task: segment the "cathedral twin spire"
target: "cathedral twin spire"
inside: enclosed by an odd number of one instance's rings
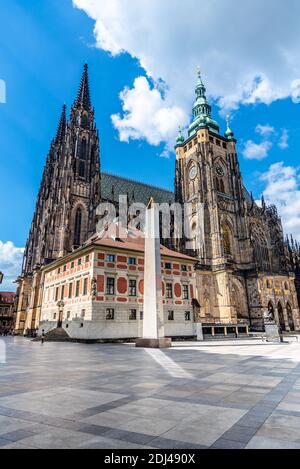
[[[78,108],[82,108],[86,110],[90,110],[92,106],[91,105],[90,91],[89,86],[88,70],[88,66],[89,65],[85,64],[79,90],[74,105],[74,107]]]
[[[89,65],[85,64],[77,96],[75,100],[73,105],[73,109],[80,109],[88,111],[91,111],[92,107],[91,103],[89,83],[88,70],[88,66]],[[65,103],[62,108],[61,116],[59,122],[57,132],[54,141],[55,144],[62,144],[66,133],[67,122],[66,109]]]

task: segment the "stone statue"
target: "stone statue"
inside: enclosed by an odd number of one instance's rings
[[[269,311],[265,311],[263,316],[265,324],[266,323],[274,323],[274,316],[272,311],[268,310]]]

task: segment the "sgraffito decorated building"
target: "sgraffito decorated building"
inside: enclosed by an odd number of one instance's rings
[[[166,289],[164,293],[166,333],[173,337],[194,336],[194,322],[203,323],[204,333],[208,335],[247,332],[248,327],[253,330],[263,330],[263,314],[269,310],[283,330],[300,329],[300,319],[295,277],[299,266],[297,249],[285,240],[280,219],[275,206],[258,206],[244,187],[236,149],[236,139],[228,123],[226,133],[222,135],[218,124],[212,119],[210,106],[206,98],[206,90],[199,73],[192,121],[186,138],[180,133],[176,142],[176,168],[174,193],[142,183],[103,173],[100,168],[99,138],[90,97],[87,66],[85,66],[77,98],[72,107],[69,121],[63,108],[56,136],[52,142],[46,163],[25,253],[22,273],[19,280],[16,330],[20,333],[43,326],[48,330],[62,325],[65,331],[73,338],[133,338],[140,335],[142,324],[143,246],[136,247],[132,240],[111,240],[95,237],[97,222],[96,210],[100,202],[111,201],[118,211],[119,195],[127,196],[128,201],[146,204],[151,196],[158,204],[188,203],[191,208],[188,217],[189,232],[188,239],[162,239],[163,276]],[[135,259],[136,264],[130,264],[130,259]]]
[[[6,331],[13,331],[15,326],[15,321],[16,317],[15,316],[14,305],[16,294],[12,292],[0,292],[0,333],[4,333]]]
[[[59,326],[64,328],[70,337],[87,340],[129,338],[134,338],[142,336],[144,280],[144,238],[140,236],[131,237],[130,234],[123,239],[96,235],[86,242],[81,248],[43,268],[44,284],[40,327],[47,332]],[[188,337],[194,335],[193,299],[195,298],[195,278],[194,267],[195,259],[161,246],[162,269],[163,277],[162,290],[166,332],[168,336],[177,336]]]

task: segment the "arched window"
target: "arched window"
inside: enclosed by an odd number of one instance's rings
[[[251,241],[253,248],[254,257],[254,261],[259,269],[266,272],[270,271],[270,263],[269,252],[266,238],[263,231],[261,227],[257,226],[251,226]]]
[[[85,137],[84,137],[81,142],[80,157],[81,160],[86,160],[87,154],[87,142]]]
[[[220,179],[220,192],[225,193],[225,187],[223,179]]]
[[[83,114],[81,122],[82,126],[82,127],[87,128],[89,124],[88,114],[87,116],[87,114]]]
[[[220,188],[219,179],[217,178],[215,178],[215,189],[219,192],[220,192]]]
[[[197,223],[195,221],[192,223],[191,230],[191,234],[192,250],[196,251],[197,247]]]
[[[75,247],[79,247],[81,243],[81,235],[82,217],[82,211],[79,207],[76,212],[75,218],[74,237],[74,245]]]
[[[80,161],[79,164],[79,177],[84,178],[85,176],[85,163],[84,161]]]
[[[224,255],[226,256],[230,256],[232,255],[231,238],[231,232],[229,227],[227,226],[229,225],[224,224],[222,229],[223,233],[223,239]]]

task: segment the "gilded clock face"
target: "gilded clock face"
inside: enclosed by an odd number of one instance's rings
[[[224,171],[222,167],[223,166],[217,165],[216,164],[215,170],[218,176],[223,177],[224,175]]]
[[[189,173],[190,179],[195,179],[198,173],[197,167],[196,166],[192,166],[192,168],[191,168]]]

